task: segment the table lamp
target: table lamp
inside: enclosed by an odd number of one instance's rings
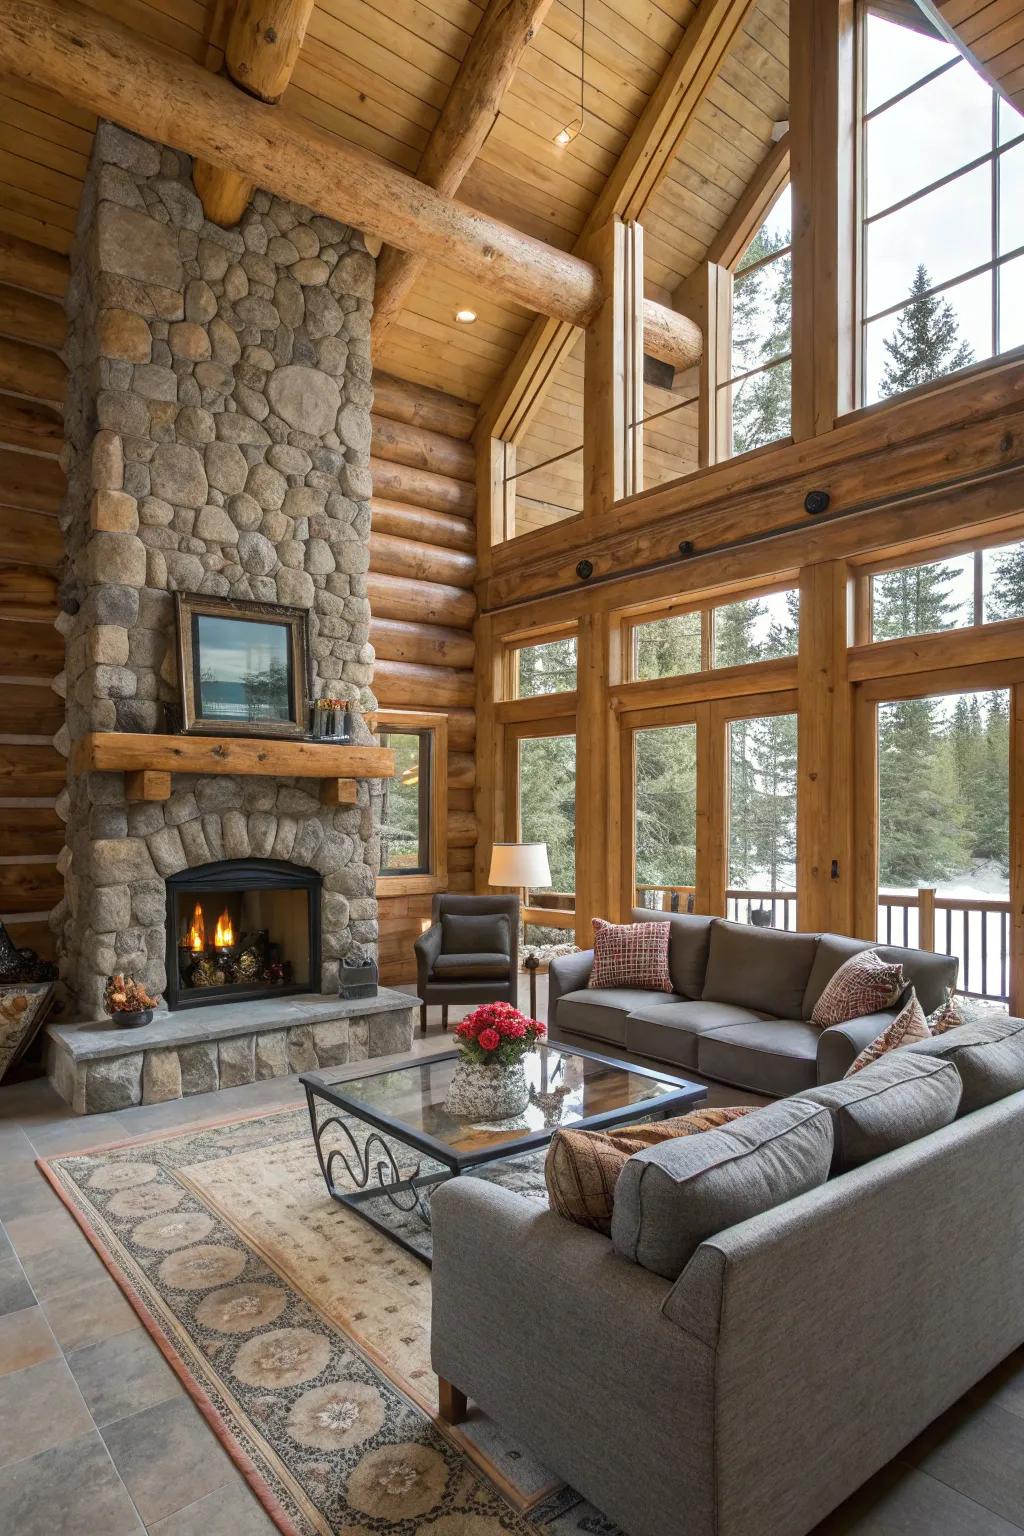
[[[520,889],[523,906],[527,905],[527,894],[530,889],[551,888],[551,878],[546,843],[522,843],[500,842],[493,844],[488,881],[491,886]],[[540,961],[532,949],[523,960],[530,977],[530,1003],[531,1017],[536,1017],[536,975]]]

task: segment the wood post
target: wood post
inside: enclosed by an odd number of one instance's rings
[[[582,948],[589,948],[592,941],[591,918],[608,916],[613,911],[609,875],[611,857],[607,823],[610,805],[611,711],[609,696],[609,621],[606,613],[588,614],[580,620],[577,656],[576,782],[576,943]]]
[[[850,932],[853,919],[853,818],[852,795],[853,752],[852,695],[847,673],[847,649],[850,633],[849,571],[844,562],[834,561],[805,568],[801,573],[798,674],[797,873],[798,925],[804,931]]]
[[[936,889],[931,887],[923,887],[918,890],[918,947],[932,953],[935,949],[935,923],[936,911],[935,907]]]

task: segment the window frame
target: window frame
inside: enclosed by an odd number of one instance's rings
[[[1024,543],[1024,529],[1018,518],[1016,527],[926,546],[882,559],[851,563],[854,578],[854,631],[858,650],[927,640],[940,636],[995,629],[1002,625],[1024,623],[1024,617],[999,620],[984,620],[983,557],[988,550]],[[973,620],[969,623],[941,630],[925,630],[909,635],[877,640],[873,638],[873,579],[878,576],[968,556],[974,556]]]
[[[579,623],[575,620],[561,625],[549,626],[534,632],[521,632],[501,639],[498,667],[496,702],[515,703],[526,707],[535,706],[542,712],[552,707],[545,701],[560,700],[559,712],[563,713],[574,707],[565,701],[575,701],[578,685],[579,651]],[[577,666],[577,687],[563,691],[536,695],[523,698],[519,692],[519,652],[535,649],[567,639],[576,640]]]
[[[420,785],[420,815],[427,814],[427,826],[425,836],[421,825],[421,846],[426,845],[428,856],[428,868],[414,872],[377,870],[376,893],[378,898],[420,894],[432,894],[448,889],[447,853],[448,831],[448,722],[445,714],[397,709],[380,709],[374,714],[373,727],[378,736],[397,734],[416,735],[429,742],[428,755],[429,782],[427,786]]]
[[[766,661],[747,662],[734,667],[715,667],[714,662],[714,614],[718,609],[799,589],[798,573],[779,578],[773,581],[716,590],[699,598],[665,599],[655,604],[623,612],[620,617],[621,631],[622,687],[651,689],[666,685],[679,685],[722,674],[741,674],[749,668],[766,666]],[[668,675],[658,678],[641,678],[636,675],[637,631],[645,625],[699,611],[701,618],[701,667],[695,671]],[[775,665],[777,661],[796,662],[795,652],[789,657],[768,659],[767,665]]]

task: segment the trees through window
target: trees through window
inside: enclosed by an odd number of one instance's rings
[[[719,382],[719,405],[730,425],[720,446],[726,453],[739,454],[788,436],[791,422],[792,279],[790,188],[784,187],[738,264],[733,289],[730,378]]]
[[[985,623],[1024,618],[1024,544],[1016,543],[980,549],[876,573],[870,578],[871,638],[875,642],[968,627]]]

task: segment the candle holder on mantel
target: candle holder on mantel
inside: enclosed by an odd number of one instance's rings
[[[313,739],[336,742],[347,743],[352,740],[352,713],[343,699],[326,698],[312,701],[310,705],[310,728]]]

